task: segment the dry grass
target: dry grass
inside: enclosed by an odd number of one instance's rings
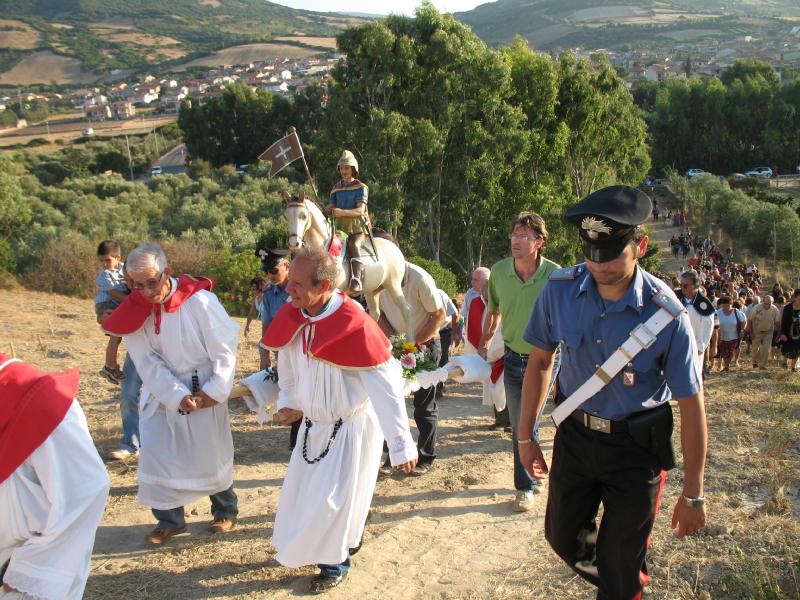
[[[336,38],[332,37],[295,36],[285,36],[283,37],[275,38],[275,41],[290,41],[301,42],[309,45],[335,49],[336,47]]]
[[[37,47],[41,39],[41,34],[29,25],[21,21],[8,19],[0,19],[0,48],[6,49],[23,50],[29,50]]]
[[[57,55],[48,51],[41,51],[26,57],[10,70],[0,74],[0,84],[13,85],[27,85],[40,83],[47,84],[54,82],[61,84],[71,84],[92,83],[98,80],[100,76],[83,70],[80,61],[76,59]]]
[[[257,43],[230,47],[207,56],[196,59],[181,65],[178,69],[184,69],[194,66],[212,66],[248,64],[252,62],[271,60],[277,58],[305,58],[319,53],[315,51],[291,45],[264,43]]]

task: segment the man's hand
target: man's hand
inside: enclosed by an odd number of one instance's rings
[[[489,344],[488,340],[487,342],[485,342],[481,341],[478,348],[478,352],[479,356],[485,360],[487,360],[487,356]]]
[[[198,391],[194,396],[186,396],[181,400],[180,407],[184,412],[192,412],[199,409],[211,407],[219,403],[218,402],[202,391]]]
[[[698,508],[693,508],[689,506],[681,495],[674,508],[672,519],[673,534],[675,538],[680,539],[687,535],[691,535],[695,533],[705,526],[706,518],[706,511],[705,506]]]
[[[303,417],[303,413],[304,412],[288,408],[282,408],[277,411],[276,415],[277,414],[283,415],[281,422],[286,423],[293,423],[297,421]]]
[[[12,587],[5,583],[3,585],[3,591],[7,593],[20,593],[16,589]]]
[[[414,469],[418,462],[418,458],[411,459],[412,460],[394,467],[395,468],[402,471],[407,474],[411,473]]]
[[[549,471],[544,456],[538,443],[532,440],[530,443],[522,444],[518,444],[519,454],[521,463],[529,475],[538,480],[546,479]]]
[[[188,413],[192,412],[198,408],[197,404],[194,399],[190,396],[184,396],[179,405],[181,410]]]

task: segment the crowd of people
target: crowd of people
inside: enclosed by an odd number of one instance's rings
[[[672,254],[677,257],[677,246],[685,257],[690,254],[687,264],[672,280],[673,287],[679,296],[683,294],[688,302],[694,301],[698,309],[703,303],[714,310],[701,311],[710,324],[704,328],[712,330],[704,345],[703,367],[706,374],[717,371],[728,372],[751,364],[753,369],[765,369],[771,364],[778,364],[784,369],[797,370],[800,353],[800,291],[775,280],[770,287],[755,264],[736,263],[733,250],[730,246],[723,252],[710,236],[700,237],[684,224],[681,233],[671,239]],[[742,354],[752,357],[748,362],[743,359]]]
[[[402,286],[410,317],[392,302],[381,300],[379,320],[335,286],[341,266],[326,249],[305,246],[294,256],[266,250],[262,257],[270,284],[253,279],[255,298],[245,329],[260,315],[261,367],[277,366],[277,413],[283,423],[294,423],[293,449],[281,490],[272,539],[280,563],[289,567],[318,566],[308,591],[320,594],[341,584],[352,567],[352,556],[359,550],[381,464],[419,478],[436,467],[440,389],[433,385],[415,391],[411,405],[418,438],[412,438],[403,391],[402,368],[391,352],[389,337],[410,327],[416,343],[441,363],[452,338],[487,361],[491,375],[484,380],[484,403],[494,406],[496,426],[511,428],[513,511],[528,512],[546,490],[545,538],[571,569],[598,588],[598,598],[637,598],[648,583],[646,553],[667,470],[674,468],[671,399],[676,401],[682,424],[683,487],[671,515],[676,538],[696,533],[705,523],[704,471],[707,440],[701,358],[708,346],[715,358],[727,346],[729,303],[760,282],[757,272],[698,256],[697,270],[680,274],[681,302],[667,284],[638,265],[650,242],[642,226],[654,211],[650,197],[635,188],[615,186],[596,191],[570,208],[564,217],[578,232],[586,263],[563,268],[545,256],[549,230],[541,215],[524,211],[509,224],[509,256],[475,273],[464,303],[463,324],[428,272],[408,262]],[[117,248],[104,242],[98,250],[102,282],[126,285],[121,298],[98,296],[97,315],[107,336],[123,340],[138,381],[136,411],[122,407],[124,457],[138,457],[138,502],[151,510],[155,523],[145,540],[159,546],[186,530],[185,504],[209,497],[213,518],[208,528],[216,535],[235,530],[239,507],[234,474],[234,449],[228,406],[239,354],[239,328],[213,293],[211,279],[173,274],[163,250],[153,243],[138,246],[122,262]],[[0,418],[0,450],[0,471],[0,505],[11,507],[12,514],[0,523],[1,597],[81,598],[89,571],[90,550],[108,490],[108,477],[93,447],[76,397],[77,377],[39,373],[13,358],[0,356],[0,384],[13,410]],[[351,155],[343,155],[339,167],[349,195],[344,208],[332,193],[330,214],[342,209],[364,226],[367,194]],[[549,467],[538,441],[543,408],[549,396],[555,399],[556,438]],[[92,486],[72,485],[65,476],[56,495],[45,493],[55,464],[84,468]],[[59,407],[34,427],[27,409],[33,401]],[[700,341],[687,306],[712,324],[708,342]],[[752,312],[744,331],[761,332],[771,310]],[[135,378],[109,362],[104,365],[123,386]],[[349,291],[362,289],[361,271],[354,269]],[[753,334],[753,349],[763,355],[763,339]]]

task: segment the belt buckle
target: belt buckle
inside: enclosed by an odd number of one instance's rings
[[[611,422],[610,420],[598,417],[585,413],[584,417],[587,427],[592,430],[604,433],[611,433]]]

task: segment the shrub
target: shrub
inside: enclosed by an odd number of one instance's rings
[[[96,243],[81,234],[71,232],[50,238],[39,250],[37,260],[22,273],[22,282],[27,288],[86,298],[93,297],[95,290],[95,280],[98,268],[96,258]]]
[[[178,276],[185,273],[197,276],[211,276],[214,274],[210,272],[211,261],[209,248],[193,241],[183,240],[176,241],[166,241],[161,244],[167,256],[170,267],[174,275]]]
[[[454,273],[434,260],[418,257],[410,257],[406,261],[421,267],[431,275],[436,283],[437,287],[447,293],[451,298],[455,296],[458,291],[458,278]]]
[[[15,273],[17,268],[16,258],[11,245],[8,240],[4,238],[0,238],[0,271],[4,271],[8,273]]]
[[[260,274],[260,261],[252,251],[236,252],[226,249],[218,252],[212,257],[213,271],[209,274],[217,277],[217,294],[220,300],[230,315],[243,316],[247,314],[251,297],[250,280]]]

